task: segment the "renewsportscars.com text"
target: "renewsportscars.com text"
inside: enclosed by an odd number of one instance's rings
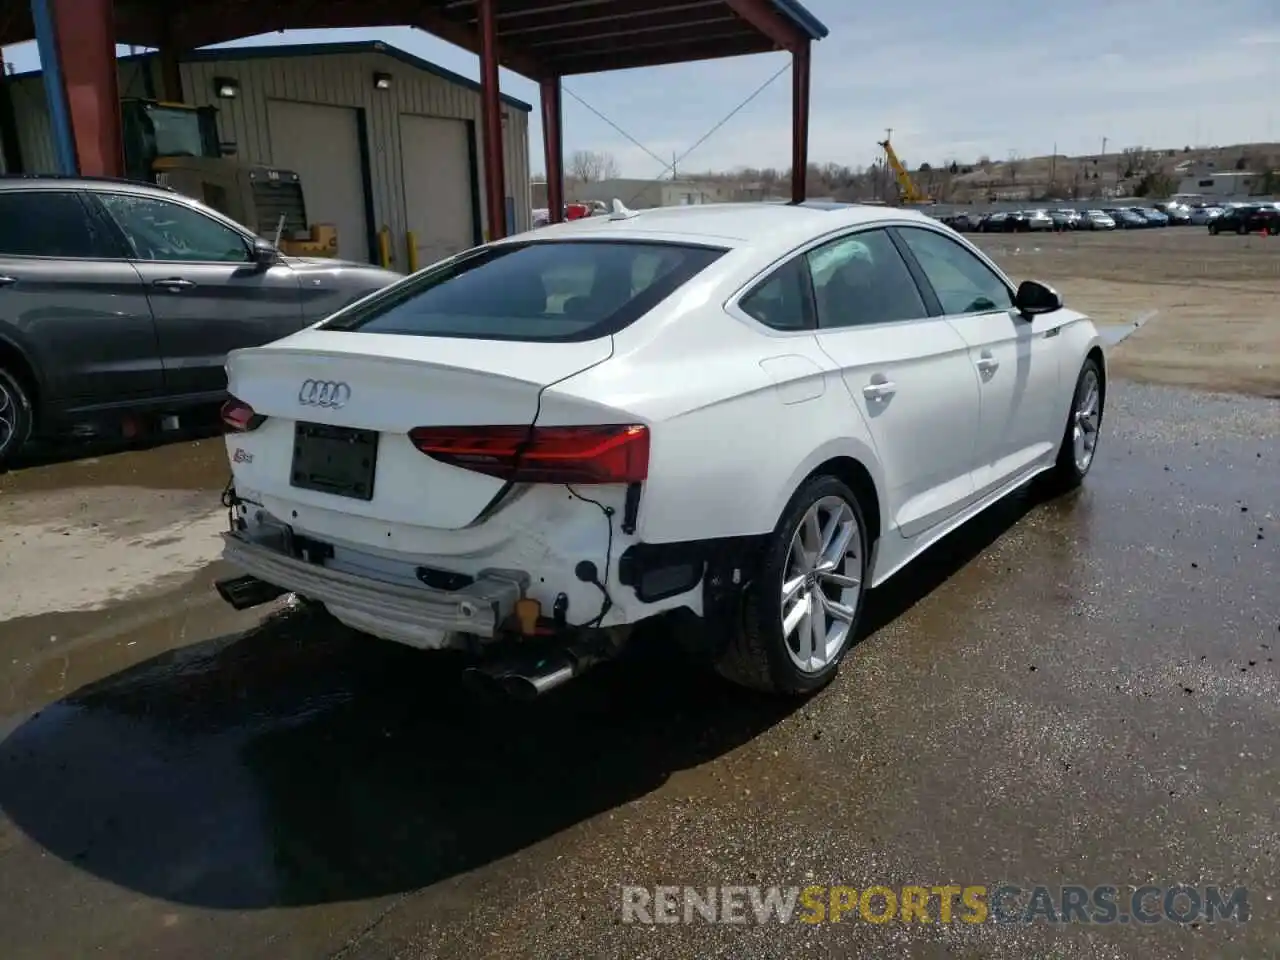
[[[845,886],[622,886],[622,922],[643,924],[712,923],[734,924],[862,922],[876,924],[901,923],[966,923],[1135,924],[1248,921],[1250,913],[1248,890],[1243,887],[1196,886],[1040,885],[1024,887],[1008,884],[943,885]]]

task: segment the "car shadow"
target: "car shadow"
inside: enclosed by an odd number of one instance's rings
[[[319,614],[300,611],[279,615],[247,633],[180,648],[83,688],[31,718],[0,744],[0,806],[17,827],[56,856],[117,885],[170,901],[223,909],[252,909],[361,899],[420,888],[503,857],[659,788],[672,772],[704,763],[746,742],[800,706],[742,693],[705,675],[672,667],[677,653],[659,638],[627,660],[599,667],[582,680],[532,704],[480,698],[458,682],[459,662],[359,636]]]
[[[247,632],[179,648],[86,686],[28,719],[0,745],[0,806],[15,825],[47,851],[102,879],[158,899],[220,909],[258,909],[355,900],[415,890],[493,862],[656,790],[675,772],[714,760],[750,740],[803,706],[803,702],[755,696],[686,666],[673,640],[654,634],[633,645],[633,654],[531,704],[482,699],[458,681],[461,662],[361,636],[301,607],[282,613]],[[1041,501],[1029,491],[983,514],[868,598],[867,623],[871,632],[905,613]]]
[[[902,616],[985,550],[1034,509],[1055,499],[1055,492],[1048,483],[1036,480],[1029,483],[984,511],[957,530],[945,536],[896,576],[868,594],[859,628],[859,643]],[[1075,498],[1075,493],[1058,499],[1068,508]]]
[[[85,459],[153,449],[178,443],[199,441],[219,435],[221,431],[215,408],[211,411],[201,411],[193,425],[170,431],[152,431],[128,438],[35,438],[6,464],[0,464],[0,476],[6,472],[49,466]]]

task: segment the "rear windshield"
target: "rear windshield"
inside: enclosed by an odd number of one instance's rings
[[[648,312],[726,252],[722,248],[664,243],[621,241],[545,241],[486,248],[462,256],[335,317],[321,326],[326,329],[407,335],[531,341],[568,341],[593,339],[616,332]]]

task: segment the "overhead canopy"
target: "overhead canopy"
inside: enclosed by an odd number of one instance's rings
[[[497,43],[501,65],[533,79],[634,68],[782,50],[795,51],[809,42],[827,36],[827,28],[794,0],[496,0]],[[115,0],[115,23],[117,43],[185,50],[279,30],[399,26],[414,26],[478,54],[480,47],[477,0],[186,0],[181,5],[168,0]],[[25,41],[35,37],[29,2],[11,2],[0,15],[0,46]]]

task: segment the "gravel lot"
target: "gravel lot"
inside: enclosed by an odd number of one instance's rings
[[[1280,237],[1211,235],[1202,227],[1171,227],[1141,231],[1083,232],[1057,234],[969,235],[1018,279],[1035,278],[1057,285],[1069,306],[1083,310],[1102,323],[1123,325],[1145,317],[1150,319],[1113,353],[1114,372],[1129,379],[1186,387],[1280,398]]]
[[[1018,277],[1040,277],[1115,329],[1158,310],[1114,352],[1117,373],[1097,463],[1083,492],[1048,502],[1028,493],[990,511],[870,597],[871,628],[831,688],[802,705],[759,700],[697,675],[675,672],[663,637],[530,708],[473,700],[455,686],[455,665],[345,631],[288,604],[235,614],[213,595],[225,456],[216,439],[32,467],[0,476],[0,905],[5,960],[60,957],[401,958],[879,957],[961,958],[1268,957],[1280,940],[1280,826],[1275,814],[1280,788],[1280,403],[1264,397],[1280,393],[1280,241],[1174,229],[1128,234],[978,238]],[[1247,886],[1250,921],[1152,925],[892,923],[623,924],[622,886],[691,885],[1115,885],[1124,890],[1146,883]]]

